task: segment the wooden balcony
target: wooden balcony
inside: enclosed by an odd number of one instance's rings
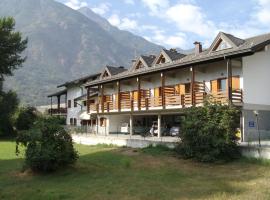
[[[66,115],[67,113],[67,109],[65,108],[59,108],[61,109],[55,108],[51,108],[53,109],[48,109],[48,114],[53,115]]]
[[[180,95],[170,95],[164,96],[164,108],[162,102],[162,97],[153,97],[141,98],[140,103],[140,108],[138,108],[138,99],[132,100],[134,99],[128,100],[130,99],[121,100],[120,105],[120,110],[118,107],[118,102],[114,102],[110,101],[108,102],[104,102],[104,113],[113,112],[119,112],[146,110],[165,109],[169,109],[189,107],[193,105],[198,106],[203,105],[204,101],[208,97],[213,101],[220,103],[224,103],[225,104],[229,102],[228,93],[227,91],[221,91],[213,93],[207,93],[203,91],[194,92],[194,94],[188,93]],[[231,99],[232,103],[237,104],[242,103],[242,90],[233,90]],[[97,113],[101,113],[103,112],[101,104],[90,104],[90,112]]]

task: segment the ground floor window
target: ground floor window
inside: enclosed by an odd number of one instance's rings
[[[74,118],[74,126],[77,126],[77,120],[78,119]]]
[[[106,127],[106,123],[107,119],[102,117],[101,119],[100,117],[100,126],[102,127]]]
[[[70,125],[73,125],[73,118],[70,118]]]

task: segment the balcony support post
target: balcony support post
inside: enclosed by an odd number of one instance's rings
[[[229,104],[233,103],[232,102],[232,72],[231,59],[227,59],[227,89],[228,95],[227,93],[228,99]]]
[[[121,112],[121,90],[120,81],[117,81],[117,95],[118,97],[117,102],[118,112]]]
[[[158,138],[161,138],[161,116],[162,115],[158,114]]]
[[[162,108],[165,109],[165,74],[163,73],[161,73],[161,98]]]
[[[100,86],[101,90],[101,112],[104,113],[104,85],[102,85]]]
[[[51,107],[50,114],[52,117],[52,107],[53,101],[51,96]]]
[[[191,104],[194,106],[196,104],[195,99],[195,69],[193,65],[190,69],[191,73],[191,88],[190,86],[191,90]]]
[[[57,104],[58,114],[60,114],[60,108],[61,96],[57,96]]]
[[[134,135],[133,134],[133,117],[131,113],[130,115],[130,121],[129,125],[130,123],[130,128],[129,133],[130,131],[130,136]]]
[[[137,104],[139,112],[141,109],[141,81],[139,77],[137,77],[137,84],[138,96],[138,100]]]
[[[90,111],[90,87],[87,87],[87,100],[86,104],[87,108],[87,112],[89,115]]]

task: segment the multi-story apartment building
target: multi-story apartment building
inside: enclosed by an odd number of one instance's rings
[[[101,75],[104,76],[104,73],[108,73],[110,75],[115,75],[126,70],[122,67],[118,67],[106,66],[104,70],[100,73],[93,74],[71,81],[65,83],[56,87],[61,88],[66,88],[47,97],[51,98],[51,109],[49,109],[49,113],[53,115],[57,115],[66,117],[66,124],[72,126],[87,126],[91,127],[91,126],[95,125],[95,121],[90,119],[90,115],[87,112],[86,102],[87,98],[87,90],[82,86],[86,83],[99,79]],[[98,92],[94,87],[91,91],[91,98],[97,98]],[[52,100],[53,96],[57,98],[57,108],[52,108]],[[64,103],[61,104],[61,99],[62,95],[64,98]]]
[[[166,126],[173,126],[180,123],[184,108],[192,106],[202,106],[205,98],[210,95],[214,100],[224,103],[231,103],[242,108],[241,124],[238,125],[242,132],[242,140],[246,140],[250,133],[256,133],[256,128],[259,124],[260,130],[266,135],[270,135],[270,92],[267,88],[270,84],[270,34],[260,35],[255,37],[244,39],[238,38],[230,34],[220,32],[214,40],[211,46],[207,49],[203,49],[201,43],[195,42],[195,51],[187,55],[180,53],[173,49],[169,50],[164,49],[157,55],[141,56],[135,61],[130,69],[114,74],[105,69],[98,79],[84,84],[87,90],[87,112],[95,122],[94,126],[98,134],[109,134],[119,132],[121,128],[121,124],[128,124],[130,135],[135,134],[143,130],[141,127],[148,127],[148,131],[154,122],[157,124],[157,137],[162,137],[164,133],[162,130]],[[258,111],[260,120],[258,125],[256,123],[254,111]],[[93,94],[98,94],[94,98]]]

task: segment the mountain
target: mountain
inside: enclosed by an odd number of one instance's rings
[[[16,21],[16,29],[22,32],[24,37],[28,37],[29,43],[26,52],[27,60],[23,68],[16,70],[13,77],[7,78],[5,84],[5,88],[15,90],[24,104],[39,105],[48,103],[47,95],[55,90],[56,85],[83,76],[100,71],[107,64],[119,66],[129,66],[136,50],[138,54],[155,53],[159,51],[161,47],[147,41],[141,37],[136,36],[126,31],[122,31],[117,28],[112,26],[104,19],[94,13],[89,9],[87,11],[92,15],[88,16],[80,10],[79,12],[52,0],[0,0],[0,17],[7,16],[13,16]]]
[[[111,25],[107,20],[96,14],[89,8],[88,7],[84,7],[77,10],[81,13],[87,17],[91,20],[95,22],[107,32],[115,40],[123,45],[128,48],[132,47],[134,53],[138,51],[138,50],[142,50],[146,53],[153,52],[153,49],[157,48],[155,46],[157,45],[149,45],[144,38],[135,35],[127,31],[120,30],[116,27]],[[160,50],[160,47],[157,49]]]

